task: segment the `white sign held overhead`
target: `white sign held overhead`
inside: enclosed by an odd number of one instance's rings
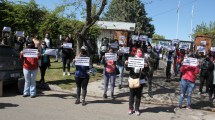
[[[56,49],[46,49],[44,54],[54,56],[56,56]]]
[[[144,68],[144,58],[143,58],[129,57],[128,60],[128,67],[133,67]]]
[[[78,66],[89,66],[90,60],[90,58],[88,57],[79,57],[75,59],[75,65]]]
[[[147,41],[148,37],[149,36],[141,35],[139,37],[140,42],[141,41]]]
[[[117,54],[115,53],[105,53],[105,60],[110,60],[117,61]]]
[[[63,43],[63,48],[72,48],[72,43]]]
[[[200,43],[203,47],[204,46],[206,45],[206,41],[200,41]]]
[[[130,51],[129,52],[130,48],[131,47],[121,47],[120,50],[121,53],[129,53]]]
[[[211,51],[214,52],[215,52],[215,47],[211,47]]]
[[[192,66],[198,66],[198,60],[195,58],[185,57],[183,61],[183,65]]]
[[[38,56],[38,49],[24,49],[23,51],[23,55],[24,57],[37,58]]]
[[[173,39],[172,41],[172,45],[177,44],[180,42],[179,39]]]
[[[16,36],[20,37],[24,37],[24,31],[16,31],[15,34]]]
[[[111,48],[116,48],[114,49],[118,48],[119,44],[118,46],[118,43],[111,43],[110,47],[111,45]]]
[[[11,32],[11,27],[3,27],[3,30],[1,31],[10,32]]]

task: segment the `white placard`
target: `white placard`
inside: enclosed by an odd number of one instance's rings
[[[179,39],[173,39],[172,41],[172,45],[177,44],[180,42]]]
[[[134,41],[134,40],[138,41],[139,37],[138,35],[132,35],[132,41]]]
[[[161,59],[163,55],[161,54],[159,54],[159,56]]]
[[[16,36],[20,37],[24,37],[24,31],[16,31],[15,34]]]
[[[119,44],[118,46],[118,43],[111,43],[111,48],[118,48]]]
[[[215,52],[215,47],[211,47],[211,51],[214,52]]]
[[[63,43],[63,48],[72,48],[72,43]]]
[[[200,41],[200,44],[204,46],[206,45],[206,41]]]
[[[140,41],[146,41],[148,38],[148,36],[142,35],[140,35],[139,38]]]
[[[89,66],[90,60],[90,58],[88,57],[79,57],[75,59],[75,65],[80,66]]]
[[[1,31],[11,32],[11,27],[3,27],[3,30]]]
[[[200,52],[206,52],[205,47],[201,46],[197,46],[197,51]]]
[[[122,45],[124,44],[124,40],[119,40],[119,44]]]
[[[125,36],[120,36],[120,40],[124,40],[123,41],[125,40]]]
[[[129,57],[128,60],[128,67],[133,67],[144,68],[144,58],[143,58]]]
[[[24,49],[23,51],[23,55],[24,57],[37,58],[38,56],[38,49]]]
[[[185,57],[183,61],[183,65],[192,66],[197,66],[198,64],[197,63],[197,59],[195,58]]]
[[[117,54],[115,53],[105,53],[105,60],[110,60],[117,61]]]
[[[167,41],[159,41],[159,45],[165,48],[169,48],[167,47],[170,46],[171,43]]]
[[[130,51],[129,52],[130,48],[131,47],[121,47],[120,49],[121,53],[129,53]]]
[[[182,49],[187,50],[189,47],[189,45],[183,44],[184,45],[180,45],[180,49]]]
[[[56,56],[56,49],[46,49],[44,54],[54,56]]]

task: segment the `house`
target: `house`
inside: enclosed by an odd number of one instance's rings
[[[107,38],[109,41],[110,44],[113,40],[117,39],[115,40],[123,40],[124,43],[127,44],[127,42],[129,39],[131,35],[135,30],[135,23],[123,22],[104,21],[97,21],[96,24],[98,26],[101,28],[101,33],[99,37],[97,39],[98,52],[99,54],[101,43],[102,45],[102,38]]]

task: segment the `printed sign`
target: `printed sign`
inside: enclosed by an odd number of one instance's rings
[[[215,47],[211,47],[211,51],[214,52],[215,52]]]
[[[191,45],[191,43],[185,42],[180,42],[179,44],[179,48],[183,48],[181,47],[186,46],[187,49],[189,49]]]
[[[63,43],[63,48],[72,48],[72,43]]]
[[[121,47],[120,50],[122,53],[129,53],[130,51],[129,52],[130,48],[131,47]]]
[[[24,31],[16,31],[15,35],[19,37],[24,37]]]
[[[187,50],[189,47],[189,45],[184,44],[180,46],[180,50],[181,49]]]
[[[205,47],[201,46],[197,46],[197,51],[200,52],[206,52]]]
[[[203,47],[204,46],[206,45],[206,41],[200,41],[200,43]]]
[[[89,66],[90,60],[90,58],[88,57],[79,57],[75,59],[75,65],[80,66]]]
[[[185,57],[183,61],[183,65],[193,66],[197,66],[198,64],[197,59],[195,58]]]
[[[115,53],[105,53],[105,60],[110,60],[117,61],[117,54]]]
[[[179,39],[173,39],[172,41],[172,45],[177,44],[180,42]]]
[[[11,27],[3,27],[3,30],[1,31],[11,32]]]
[[[56,56],[56,49],[46,49],[44,54],[54,56]]]
[[[24,49],[23,51],[23,55],[24,57],[37,58],[38,56],[38,50],[36,49]]]
[[[169,48],[167,47],[170,46],[171,43],[167,41],[159,41],[159,45],[165,48]]]
[[[125,36],[120,36],[120,40],[124,40],[123,41],[125,40]]]
[[[128,67],[133,67],[144,68],[144,58],[143,58],[129,57],[128,60]]]
[[[138,35],[132,35],[132,41],[134,41],[134,40],[138,41],[139,37]]]
[[[111,48],[118,48],[118,44],[116,43],[111,43],[110,47],[111,45]]]
[[[140,35],[139,38],[140,41],[146,41],[148,38],[148,36],[142,35]]]

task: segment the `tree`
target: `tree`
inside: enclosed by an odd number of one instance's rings
[[[151,38],[156,39],[164,39],[166,38],[162,35],[157,34],[153,34],[153,37]]]
[[[144,4],[139,1],[141,0],[112,0],[112,1],[107,12],[104,15],[103,20],[114,21],[118,21],[131,22],[136,23],[136,31],[137,33],[146,35],[150,37],[154,34],[154,26],[151,24],[149,23],[153,20],[152,19],[147,17],[147,14],[145,10]]]

